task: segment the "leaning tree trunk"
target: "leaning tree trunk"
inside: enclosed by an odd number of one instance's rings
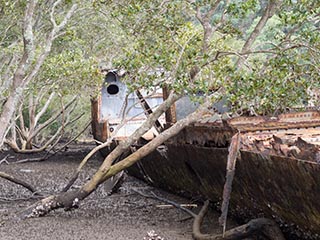
[[[117,156],[118,152],[126,150],[123,146],[125,146],[133,140],[129,138],[121,146],[118,146],[105,160],[99,169],[91,179],[78,190],[75,191],[65,192],[55,196],[50,196],[34,204],[22,212],[19,218],[23,219],[25,218],[43,216],[55,209],[62,208],[69,209],[77,207],[79,202],[88,196],[102,183],[106,180],[132,165],[156,149],[160,145],[167,140],[178,133],[187,126],[197,121],[201,118],[207,116],[208,108],[210,105],[210,101],[207,101],[194,112],[185,118],[177,122],[171,127],[160,134],[147,144],[140,148],[138,150],[119,162],[118,162],[113,165],[109,164],[111,160],[115,160],[109,156]],[[154,116],[150,115],[152,120],[148,122],[151,123],[156,120]],[[166,107],[162,110],[165,111]]]

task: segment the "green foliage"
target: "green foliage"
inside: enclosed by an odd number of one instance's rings
[[[206,52],[202,52],[204,28],[195,20],[195,7],[200,8],[203,15],[210,8],[209,1],[196,1],[191,5],[181,1],[171,1],[164,6],[161,1],[131,1],[126,5],[114,4],[113,15],[122,21],[121,25],[131,42],[125,49],[124,56],[117,59],[116,65],[129,71],[127,80],[133,89],[141,87],[150,87],[166,82],[170,88],[180,93],[186,93],[192,96],[200,92],[206,95],[217,89],[225,89],[224,95],[232,105],[232,110],[243,112],[252,109],[259,114],[272,114],[296,107],[303,107],[304,103],[308,101],[307,88],[316,86],[319,82],[319,32],[314,20],[319,18],[319,5],[314,1],[302,1],[298,4],[287,1],[278,6],[279,11],[270,19],[252,47],[252,54],[246,59],[244,68],[236,69],[235,63],[243,45],[259,21],[268,3],[268,1],[232,1],[227,7],[227,20],[211,38],[209,48]],[[222,4],[212,18],[212,26],[220,19],[223,9]],[[195,67],[200,68],[197,78],[191,81],[190,74]]]
[[[241,55],[242,47],[259,21],[269,2],[268,0],[230,1],[228,5],[222,0],[209,22],[215,31],[210,37],[207,47],[204,52],[204,38],[205,30],[196,16],[197,8],[203,17],[213,5],[213,1],[199,0],[193,2],[180,0],[166,1],[159,0],[153,1],[134,0],[84,1],[78,0],[81,6],[66,28],[63,34],[55,39],[51,52],[35,79],[28,87],[27,92],[37,95],[42,87],[47,87],[63,96],[68,98],[72,95],[82,95],[77,113],[86,112],[85,121],[90,118],[90,108],[89,97],[97,94],[103,78],[98,69],[99,63],[104,62],[111,68],[125,69],[127,73],[125,79],[132,90],[144,87],[151,89],[155,86],[166,84],[172,90],[199,100],[199,96],[205,97],[218,89],[231,105],[232,111],[245,112],[252,110],[259,114],[272,114],[296,107],[301,107],[308,99],[307,89],[319,87],[319,51],[320,46],[319,23],[320,5],[318,1],[292,0],[277,1],[278,9],[275,15],[271,17],[251,48],[251,53]],[[22,20],[24,13],[25,1],[0,1],[0,59],[2,66],[9,66],[0,68],[0,87],[3,95],[0,101],[5,99],[6,89],[4,85],[7,76],[12,76],[22,51],[23,46],[21,32]],[[50,1],[39,1],[37,8],[38,17],[34,27],[37,42],[45,42],[45,38],[52,27],[49,17]],[[56,10],[55,20],[59,23],[66,11],[74,1],[64,1]],[[236,63],[240,57],[245,59],[242,68],[237,68]],[[56,103],[48,111],[48,116],[60,105]],[[17,61],[12,64],[8,63],[12,56]],[[37,53],[41,48],[43,44],[37,44]],[[52,133],[57,126],[52,125]],[[220,21],[224,13],[224,22]]]
[[[230,15],[236,16],[241,18],[246,17],[249,13],[253,13],[253,12],[258,10],[258,1],[256,0],[249,0],[245,1],[234,1],[229,4],[227,11]]]
[[[200,28],[192,23],[185,14],[190,10],[188,6],[176,1],[168,2],[164,8],[160,8],[156,2],[132,1],[130,6],[121,8],[120,12],[125,19],[122,23],[122,27],[132,42],[124,48],[125,55],[118,58],[114,63],[118,66],[124,68],[129,71],[128,82],[133,89],[141,87],[149,88],[166,80],[166,78],[171,79],[170,87],[179,92],[191,92],[197,91],[197,86],[206,85],[199,82],[189,84],[190,77],[189,72],[196,62],[203,61],[202,53],[198,51],[202,43],[202,32]]]
[[[86,58],[83,53],[79,50],[65,50],[58,54],[53,54],[48,57],[42,69],[37,82],[34,83],[35,87],[39,87],[44,84],[45,85],[49,85],[52,87],[52,91],[56,91],[63,95],[73,94],[77,94],[82,92],[82,91],[86,93],[89,98],[89,94],[94,94],[96,87],[101,81],[101,74],[99,74],[97,67],[97,63],[95,59],[91,58]]]

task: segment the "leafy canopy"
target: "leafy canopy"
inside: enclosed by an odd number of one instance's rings
[[[165,83],[176,92],[192,95],[200,92],[206,94],[217,89],[223,89],[220,95],[228,99],[233,111],[243,113],[252,108],[256,114],[269,114],[285,111],[289,108],[298,107],[303,107],[308,100],[307,89],[319,87],[319,17],[320,9],[318,1],[276,1],[276,11],[270,16],[266,25],[259,33],[258,37],[248,52],[242,52],[244,44],[250,37],[270,1],[221,1],[211,16],[209,22],[212,28],[217,27],[210,37],[208,47],[204,50],[204,38],[206,31],[205,27],[197,17],[197,10],[203,16],[211,10],[213,6],[212,1],[144,1],[132,0],[125,3],[120,1],[108,1],[108,6],[114,19],[119,22],[124,35],[129,39],[128,43],[122,51],[116,58],[114,62],[119,68],[125,68],[128,72],[128,81],[132,88],[147,87]],[[245,60],[241,68],[236,64],[239,58]],[[190,76],[195,69],[200,70],[194,79]]]

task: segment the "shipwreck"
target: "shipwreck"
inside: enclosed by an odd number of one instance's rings
[[[128,169],[128,173],[146,181],[153,185],[188,197],[208,199],[217,204],[221,203],[223,190],[226,179],[226,174],[228,151],[232,136],[239,132],[241,146],[232,186],[232,192],[230,202],[230,210],[233,215],[245,221],[249,219],[263,216],[276,220],[284,232],[294,239],[320,239],[320,111],[313,110],[302,112],[294,112],[271,117],[236,117],[225,120],[218,118],[216,114],[187,127],[176,136],[168,140],[156,150]],[[109,72],[106,76],[99,99],[92,101],[92,126],[94,138],[98,141],[103,142],[107,141],[122,121],[126,119],[123,129],[118,131],[113,137],[114,143],[121,140],[133,132],[146,117],[150,111],[162,102],[165,91],[158,90],[148,96],[140,92],[133,93],[128,95],[125,84],[121,82],[116,72]],[[169,110],[143,138],[147,141],[164,128],[167,128],[189,111],[193,111],[197,107],[185,97]],[[106,149],[104,154],[111,150]]]

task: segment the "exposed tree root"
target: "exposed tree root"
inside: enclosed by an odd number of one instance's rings
[[[254,235],[258,235],[263,236],[267,239],[272,240],[285,240],[285,239],[281,231],[277,225],[273,220],[265,218],[260,218],[254,219],[245,224],[235,228],[228,230],[223,234],[203,234],[200,229],[204,218],[208,210],[209,205],[209,201],[207,200],[198,214],[193,213],[192,211],[188,209],[183,207],[179,204],[167,199],[158,196],[151,192],[151,195],[143,193],[135,189],[133,191],[145,197],[159,200],[163,202],[168,203],[183,211],[187,213],[194,218],[193,227],[193,238],[196,240],[234,240],[247,238]]]
[[[39,162],[47,160],[52,157],[59,152],[64,149],[70,144],[74,141],[87,129],[91,122],[90,120],[86,125],[82,131],[81,131],[75,136],[62,146],[60,147],[52,153],[51,154],[51,150],[55,147],[58,142],[58,141],[50,147],[42,157],[34,158],[29,158],[20,160],[15,162],[16,163],[24,163],[35,162]],[[20,150],[20,153],[27,153],[25,152],[21,152]],[[44,149],[41,151],[45,151]],[[11,148],[13,148],[12,145]],[[18,152],[17,150],[16,152]]]
[[[24,187],[25,188],[26,188],[30,191],[35,195],[42,195],[36,191],[35,188],[34,188],[29,184],[22,180],[18,179],[18,178],[3,172],[0,172],[0,177],[5,179],[9,181]]]
[[[285,239],[281,231],[277,225],[273,220],[265,218],[260,218],[254,219],[250,221],[246,224],[240,226],[226,231],[224,235],[222,234],[205,234],[201,233],[200,228],[205,215],[207,212],[209,204],[209,201],[207,200],[202,208],[199,213],[194,219],[193,228],[193,238],[197,240],[230,240],[243,239],[255,235],[260,235],[265,237],[271,240],[285,240]]]
[[[54,151],[54,152],[50,154],[50,153],[52,149],[55,145],[51,146],[42,157],[34,158],[29,158],[20,160],[15,162],[16,163],[24,163],[35,162],[39,162],[44,161],[49,159],[65,148],[79,137],[89,126],[91,122],[90,120],[85,126],[82,131],[81,131],[75,136],[62,146],[55,150]],[[77,175],[76,179],[78,177]],[[75,178],[74,182],[76,180]]]
[[[162,202],[164,202],[173,206],[179,209],[180,209],[190,215],[194,218],[196,217],[196,214],[192,212],[192,211],[187,208],[186,208],[175,202],[158,196],[152,192],[151,191],[151,195],[147,194],[144,193],[135,189],[132,189],[132,190],[140,195],[145,197],[147,198],[151,198],[156,199]]]

